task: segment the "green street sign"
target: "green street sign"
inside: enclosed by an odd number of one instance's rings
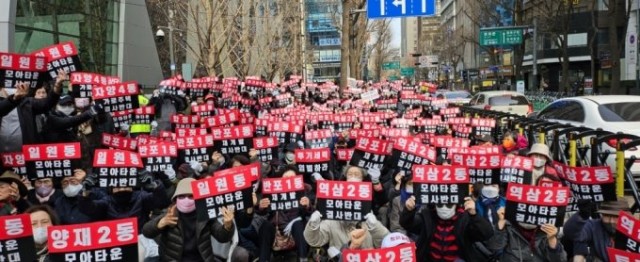
[[[400,69],[400,62],[387,62],[382,64],[382,70],[391,70]]]
[[[402,76],[414,76],[415,74],[415,68],[401,68],[401,72],[400,70]]]
[[[497,29],[487,30],[481,29],[480,34],[480,45],[483,46],[506,45],[517,45],[522,44],[523,40],[523,29]]]
[[[395,75],[394,75],[390,76],[388,78],[389,81],[396,81],[401,79],[397,76]]]

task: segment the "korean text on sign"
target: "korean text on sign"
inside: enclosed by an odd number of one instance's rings
[[[506,194],[507,203],[506,210],[507,219],[511,221],[536,225],[553,224],[558,227],[562,226],[564,221],[563,219],[570,195],[569,189],[565,187],[546,187],[534,186],[511,183],[508,186]]]
[[[371,182],[355,182],[333,181],[322,180],[317,182],[317,207],[324,218],[331,220],[354,221],[362,221],[366,215],[371,212],[372,202],[372,186]]]

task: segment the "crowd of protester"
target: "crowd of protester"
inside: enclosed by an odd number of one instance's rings
[[[605,202],[597,208],[591,201],[578,201],[578,211],[568,213],[562,228],[552,224],[536,225],[508,220],[504,186],[497,181],[491,184],[473,183],[471,194],[456,204],[420,204],[414,191],[413,178],[387,162],[381,169],[357,167],[336,159],[336,149],[355,148],[356,139],[350,138],[348,130],[335,133],[329,147],[332,153],[329,176],[316,175],[305,177],[305,196],[299,200],[299,207],[284,211],[271,211],[269,198],[263,198],[259,189],[253,192],[253,206],[242,210],[226,207],[219,218],[204,222],[197,219],[192,182],[213,176],[215,172],[260,162],[261,178],[293,177],[299,174],[295,162],[294,152],[307,146],[303,140],[279,145],[278,158],[267,162],[260,161],[254,149],[245,154],[223,154],[216,150],[206,162],[185,162],[178,159],[174,167],[160,172],[138,171],[139,187],[100,188],[93,166],[94,150],[104,147],[101,141],[103,133],[134,138],[140,135],[158,136],[163,131],[173,132],[170,117],[176,114],[190,115],[192,106],[208,105],[223,109],[221,94],[193,97],[182,91],[172,95],[162,89],[152,91],[147,105],[155,107],[155,119],[147,132],[133,132],[130,125],[115,127],[113,117],[91,99],[72,97],[66,73],[60,72],[56,80],[36,89],[23,84],[2,88],[0,94],[0,152],[21,152],[23,145],[34,144],[79,142],[82,150],[81,167],[68,177],[31,180],[6,168],[0,177],[0,216],[30,214],[38,261],[49,261],[47,245],[47,226],[71,225],[127,218],[136,218],[139,232],[138,247],[140,261],[282,261],[287,254],[295,256],[298,261],[340,261],[344,251],[387,248],[414,242],[417,261],[610,261],[606,249],[611,247],[620,210],[630,210],[624,199]],[[372,182],[374,186],[373,210],[360,221],[331,220],[324,218],[316,207],[316,181],[333,180],[355,182]],[[544,144],[530,144],[518,131],[510,131],[500,135],[471,136],[472,146],[499,146],[504,156],[528,156],[533,158],[532,185],[538,185],[542,181],[559,181],[548,147]],[[305,91],[302,96],[292,96],[288,107],[304,107],[325,106],[327,100],[351,101],[356,95],[334,92],[325,97],[316,91]],[[416,119],[433,117],[437,112],[426,106],[404,105],[399,102],[395,110],[376,109],[375,105],[364,111],[393,113],[400,119],[407,111],[420,110]],[[270,108],[278,108],[273,101],[269,106],[259,103],[245,111],[257,119],[266,118]],[[247,91],[240,93],[242,97],[255,100],[294,92],[287,87],[277,92],[262,94]],[[379,85],[364,83],[358,88],[365,92],[378,89],[382,99],[398,98],[398,93],[383,93]],[[275,247],[274,242],[283,237],[292,238],[293,245]],[[451,136],[452,129],[438,130],[438,135]],[[439,158],[433,165],[450,165],[448,160]],[[330,111],[336,115],[346,110],[339,105]],[[352,128],[357,129],[362,125],[356,121]]]

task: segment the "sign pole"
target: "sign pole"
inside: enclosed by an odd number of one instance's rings
[[[533,57],[532,61],[533,71],[533,79],[532,83],[533,85],[532,87],[533,91],[539,91],[538,83],[537,52],[537,42],[538,38],[537,33],[538,35],[537,22],[537,18],[534,17],[533,22],[534,31],[533,42]]]

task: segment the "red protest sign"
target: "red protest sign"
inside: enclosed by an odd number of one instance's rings
[[[250,173],[244,172],[234,172],[234,174],[222,175],[215,175],[212,177],[192,182],[191,186],[193,191],[193,196],[196,200],[228,193],[239,191],[250,187],[252,179]]]
[[[213,135],[200,135],[202,136],[184,137],[178,137],[176,138],[176,142],[178,146],[178,149],[189,149],[198,148],[213,147],[214,143],[214,140]]]
[[[423,183],[428,184],[432,183],[441,184],[452,184],[469,183],[468,168],[463,166],[448,166],[426,165],[414,165],[412,175],[413,173],[413,183]]]
[[[0,154],[0,156],[2,159],[2,163],[4,167],[24,167],[26,163],[25,162],[24,156],[22,152],[17,152],[13,153],[4,153]]]
[[[357,138],[355,150],[356,149],[370,153],[375,154],[386,155],[390,155],[393,149],[393,145],[390,141],[378,139],[364,137],[362,138]]]
[[[330,155],[330,150],[327,148],[319,148],[317,149],[295,149],[295,159],[296,163],[313,163],[326,162],[330,161],[331,156]]]
[[[58,160],[71,159],[81,159],[80,143],[59,143],[57,144],[48,144],[26,145],[23,146],[24,160],[27,161]]]
[[[205,128],[175,128],[175,133],[177,137],[183,137],[196,136],[200,136],[207,135],[208,130]]]
[[[212,128],[212,135],[214,140],[240,139],[247,138],[253,138],[253,125],[240,125],[238,126],[222,127],[216,128]]]
[[[344,249],[342,253],[343,261],[348,262],[375,261],[418,261],[416,254],[416,247],[414,243],[408,243],[393,247],[377,249]]]
[[[258,150],[268,148],[278,147],[278,138],[276,137],[256,137],[258,138],[253,138],[254,148],[254,149]]]
[[[609,261],[622,262],[636,262],[640,261],[640,254],[636,253],[628,252],[625,251],[612,248],[607,248],[607,250],[609,257]]]
[[[299,175],[297,176],[277,178],[266,178],[262,180],[262,194],[276,194],[293,192],[298,191],[302,191],[306,188],[304,188],[303,176]]]
[[[373,196],[372,193],[372,182],[357,182],[335,181],[323,180],[321,181],[317,181],[317,198],[332,199],[355,200],[367,201],[371,201]]]
[[[199,124],[201,118],[197,115],[183,115],[175,114],[177,115],[172,115],[170,118],[171,123],[174,124],[184,125]]]
[[[125,219],[104,221],[94,223],[78,224],[59,226],[52,226],[48,227],[48,238],[47,245],[50,255],[64,260],[53,259],[55,261],[65,261],[63,254],[93,250],[105,249],[132,245],[137,249],[138,241],[138,227],[136,218],[129,218]],[[123,248],[121,255],[123,261],[137,261],[137,251]],[[135,252],[125,252],[126,250]]]
[[[112,135],[107,133],[103,133],[102,136],[102,145],[108,147],[123,150],[128,150],[132,151],[136,150],[137,144],[137,140],[129,138]]]
[[[137,152],[133,152],[120,150],[100,149],[96,149],[94,155],[93,167],[138,167],[138,168],[142,167],[142,162],[140,157]]]
[[[31,219],[29,214],[22,214],[20,215],[4,216],[0,216],[0,228],[3,228],[0,231],[0,240],[4,240],[15,239],[25,237],[30,237],[34,234],[32,232]]]
[[[419,156],[432,162],[436,162],[436,150],[433,148],[423,144],[414,140],[401,137],[401,138],[396,139],[394,145],[393,143],[393,148],[416,156]]]
[[[138,95],[139,92],[138,87],[136,82],[125,82],[111,85],[101,86],[103,85],[94,86],[92,89],[92,95],[93,99],[102,99]]]
[[[211,117],[204,118],[203,123],[203,127],[208,128],[226,125],[231,124],[236,122],[240,119],[238,111],[233,111],[226,113]]]
[[[335,151],[336,149],[337,160],[342,161],[350,161],[354,153],[354,149],[340,148],[336,148]]]
[[[226,170],[216,171],[213,176],[225,176],[232,175],[240,173],[246,174],[251,178],[250,181],[255,181],[259,179],[261,171],[260,165],[261,164],[257,162],[247,165],[245,165],[237,167],[225,169]]]
[[[533,186],[521,184],[509,183],[506,195],[507,200],[520,203],[525,203],[534,205],[553,206],[560,206],[565,207],[568,203],[569,195],[569,189],[565,187],[547,187]]]
[[[177,157],[178,153],[177,150],[179,149],[175,143],[164,142],[157,144],[152,144],[140,145],[138,148],[138,153],[141,158],[154,157],[163,157],[167,156],[172,157]]]

